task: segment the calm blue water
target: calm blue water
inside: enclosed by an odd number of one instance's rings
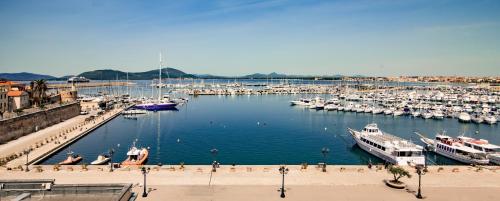
[[[375,163],[382,162],[354,145],[347,132],[347,127],[360,129],[368,123],[375,122],[385,131],[421,144],[413,132],[418,131],[432,136],[439,131],[446,130],[449,135],[456,136],[463,133],[474,137],[488,139],[493,143],[500,144],[500,129],[498,125],[481,125],[460,123],[455,119],[434,120],[414,119],[410,117],[397,117],[359,113],[318,111],[289,106],[288,100],[298,98],[295,96],[284,96],[270,95],[266,96],[242,96],[228,97],[210,96],[190,97],[189,104],[179,107],[179,111],[169,111],[153,112],[140,116],[135,120],[125,119],[121,115],[82,139],[43,162],[43,164],[54,164],[63,160],[69,149],[85,157],[83,163],[90,163],[101,153],[113,147],[117,150],[114,158],[115,162],[124,160],[128,148],[134,140],[138,139],[138,145],[151,148],[148,164],[178,164],[182,162],[189,164],[208,164],[213,160],[209,150],[215,148],[219,150],[217,160],[224,164],[299,164],[303,162],[314,164],[324,160],[320,150],[324,147],[331,149],[326,159],[329,164],[366,164],[370,160]],[[428,164],[457,164],[454,161],[428,153]],[[473,134],[478,130],[480,134]]]

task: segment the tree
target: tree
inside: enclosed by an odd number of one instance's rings
[[[44,93],[48,90],[47,81],[43,79],[39,79],[34,81],[32,91],[33,91],[33,95],[36,100],[35,102],[39,103],[37,104],[40,105],[41,105],[46,96],[46,93]]]
[[[411,174],[406,170],[403,168],[399,166],[393,166],[391,165],[388,169],[387,171],[392,174],[393,174],[394,179],[391,181],[395,183],[400,183],[399,179],[406,177],[411,178]]]

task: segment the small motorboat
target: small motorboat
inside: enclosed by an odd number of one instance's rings
[[[82,157],[78,155],[73,153],[74,152],[68,152],[68,154],[66,155],[68,155],[66,160],[59,162],[59,165],[72,165],[76,164],[82,160],[83,159]]]
[[[101,155],[98,155],[97,159],[91,162],[91,165],[102,165],[108,163],[110,161],[110,157],[108,155],[104,154],[99,154]]]
[[[147,148],[137,148],[134,142],[134,144],[127,153],[127,159],[121,163],[125,166],[141,165],[145,164],[148,158],[148,156],[149,152]]]

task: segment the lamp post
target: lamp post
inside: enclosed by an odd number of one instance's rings
[[[212,165],[212,172],[216,172],[217,161],[216,160],[216,156],[218,152],[218,150],[214,148],[215,149],[211,149],[210,151],[212,155],[213,160]]]
[[[419,176],[418,191],[416,196],[418,199],[422,199],[423,197],[421,193],[421,176],[426,174],[426,167],[423,165],[416,165],[415,168],[416,168],[416,172]]]
[[[110,172],[113,172],[113,169],[114,167],[112,158],[115,151],[112,147],[111,150],[110,148],[108,152],[110,159],[110,163],[109,161],[110,165]]]
[[[289,170],[288,168],[287,168],[283,165],[281,165],[279,169],[279,170],[282,175],[282,179],[281,194],[280,196],[281,198],[285,198],[285,194],[284,183],[285,174],[287,174]]]
[[[143,192],[142,197],[147,197],[148,194],[146,190],[146,176],[149,172],[150,170],[149,166],[148,168],[143,167],[142,166],[141,171],[144,177],[144,179]]]
[[[408,162],[408,165],[415,168],[417,173],[419,177],[418,189],[416,197],[419,199],[423,199],[423,197],[421,193],[421,176],[426,174],[427,170],[427,166],[422,164],[416,164],[416,165],[412,162]]]
[[[328,150],[330,149],[325,147],[323,148],[322,148],[321,152],[323,156],[324,160],[323,161],[324,165],[323,163],[323,167],[322,171],[325,172],[326,172],[326,164],[327,166],[326,161],[326,157],[330,150]]]
[[[23,152],[26,156],[26,167],[25,172],[29,172],[30,171],[29,168],[29,155],[30,151],[29,149],[25,149]]]

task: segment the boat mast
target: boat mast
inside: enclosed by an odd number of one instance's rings
[[[162,84],[161,80],[162,62],[162,56],[161,51],[159,55],[160,55],[159,71],[159,81],[158,86],[159,90],[158,95],[158,100],[160,103],[161,99],[161,87],[162,89],[161,82]]]

